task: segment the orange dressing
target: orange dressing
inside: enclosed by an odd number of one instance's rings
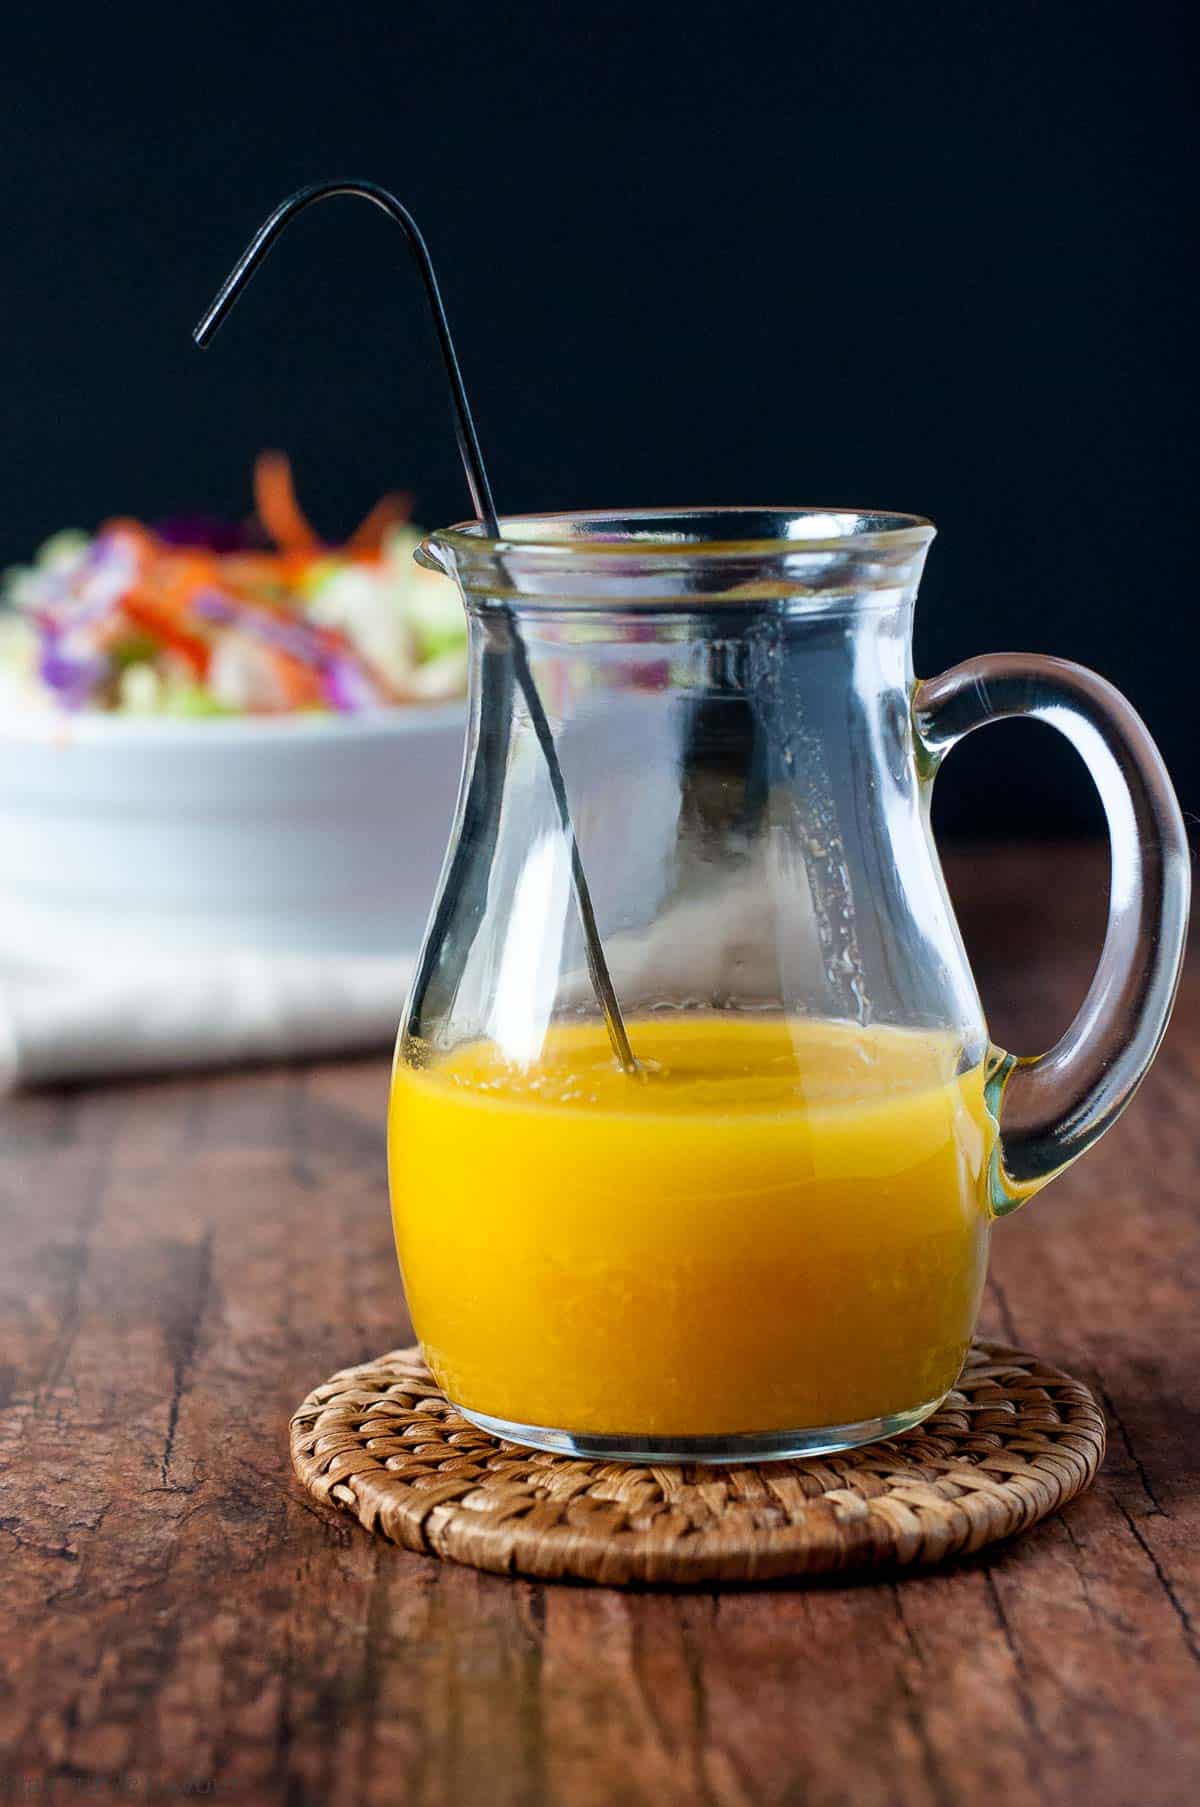
[[[660,1015],[627,1025],[646,1077],[630,1078],[617,1067],[601,1024],[555,1025],[533,1064],[509,1062],[493,1042],[474,1042],[416,1065],[397,1061],[390,1108],[389,1165],[397,1245],[412,1317],[437,1381],[455,1402],[498,1419],[577,1432],[696,1436],[841,1425],[907,1410],[939,1398],[955,1381],[974,1326],[987,1255],[986,1169],[995,1138],[980,1065],[960,1073],[960,1047],[950,1034],[799,1019]]]

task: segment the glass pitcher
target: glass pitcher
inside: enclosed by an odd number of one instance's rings
[[[470,733],[453,837],[397,1048],[390,1115],[390,1177],[398,1251],[414,1323],[436,1380],[466,1416],[493,1433],[538,1448],[648,1460],[754,1461],[837,1450],[907,1429],[931,1412],[956,1381],[976,1323],[991,1227],[1091,1145],[1129,1101],[1160,1041],[1179,980],[1190,870],[1181,815],[1159,754],[1130,706],[1100,677],[1053,658],[997,653],[918,683],[911,667],[911,609],[934,528],[919,517],[842,511],[713,510],[507,519],[497,543],[477,523],[432,535],[418,556],[458,581],[471,624]],[[1058,726],[1088,762],[1106,808],[1113,852],[1109,923],[1097,974],[1074,1022],[1049,1054],[1017,1059],[992,1045],[929,831],[930,790],[945,753],[976,726],[1024,714]],[[513,662],[525,656],[552,729],[601,941],[636,1065],[617,1061],[588,965],[570,842]]]

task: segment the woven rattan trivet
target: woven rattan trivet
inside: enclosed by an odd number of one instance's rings
[[[336,1375],[309,1395],[291,1422],[294,1469],[310,1493],[408,1549],[501,1573],[619,1585],[741,1582],[934,1563],[1028,1528],[1086,1488],[1097,1473],[1105,1447],[1104,1417],[1088,1389],[1059,1370],[1015,1349],[977,1340],[955,1391],[926,1423],[896,1438],[836,1456],[731,1468],[649,1466],[536,1453],[494,1438],[467,1422],[442,1396],[416,1349],[398,1350]]]

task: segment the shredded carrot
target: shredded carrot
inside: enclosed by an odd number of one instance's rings
[[[178,611],[157,597],[142,590],[132,590],[123,597],[121,607],[126,618],[181,657],[197,677],[202,678],[206,674],[211,654],[208,642],[180,626]]]
[[[285,707],[290,711],[321,705],[323,698],[320,675],[317,670],[281,650],[272,648],[270,652],[270,666],[283,695]]]
[[[186,618],[189,603],[196,592],[206,586],[220,584],[220,563],[216,556],[200,549],[174,552],[170,557],[159,558],[153,573],[155,597],[166,610],[174,611],[181,620]]]
[[[320,539],[305,517],[296,498],[290,462],[286,454],[276,451],[263,451],[256,460],[254,470],[254,489],[256,512],[265,531],[283,553],[318,552],[321,546]]]
[[[368,555],[377,556],[381,553],[384,540],[391,530],[408,522],[411,517],[413,498],[409,492],[392,492],[380,499],[359,524],[346,543],[345,551],[352,557]]]

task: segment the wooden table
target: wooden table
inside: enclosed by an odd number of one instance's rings
[[[1200,1794],[1200,1626],[1195,1235],[1200,976],[1190,973],[1166,1047],[1139,1100],[1103,1146],[997,1234],[985,1325],[1089,1379],[1109,1414],[1110,1455],[1094,1492],[1025,1537],[944,1572],[873,1584],[676,1595],[525,1585],[402,1553],[313,1505],[290,1480],[285,1423],[307,1389],[330,1372],[408,1338],[384,1197],[384,1060],[27,1095],[0,1112],[2,1333],[0,1801],[175,1801],[193,1795],[255,1806],[564,1803],[572,1807],[775,1804],[803,1807],[1025,1802],[1180,1807]],[[1058,1031],[1081,993],[1103,914],[1105,865],[1089,853],[1050,848],[958,855],[951,874],[997,1040],[1031,1048]]]

